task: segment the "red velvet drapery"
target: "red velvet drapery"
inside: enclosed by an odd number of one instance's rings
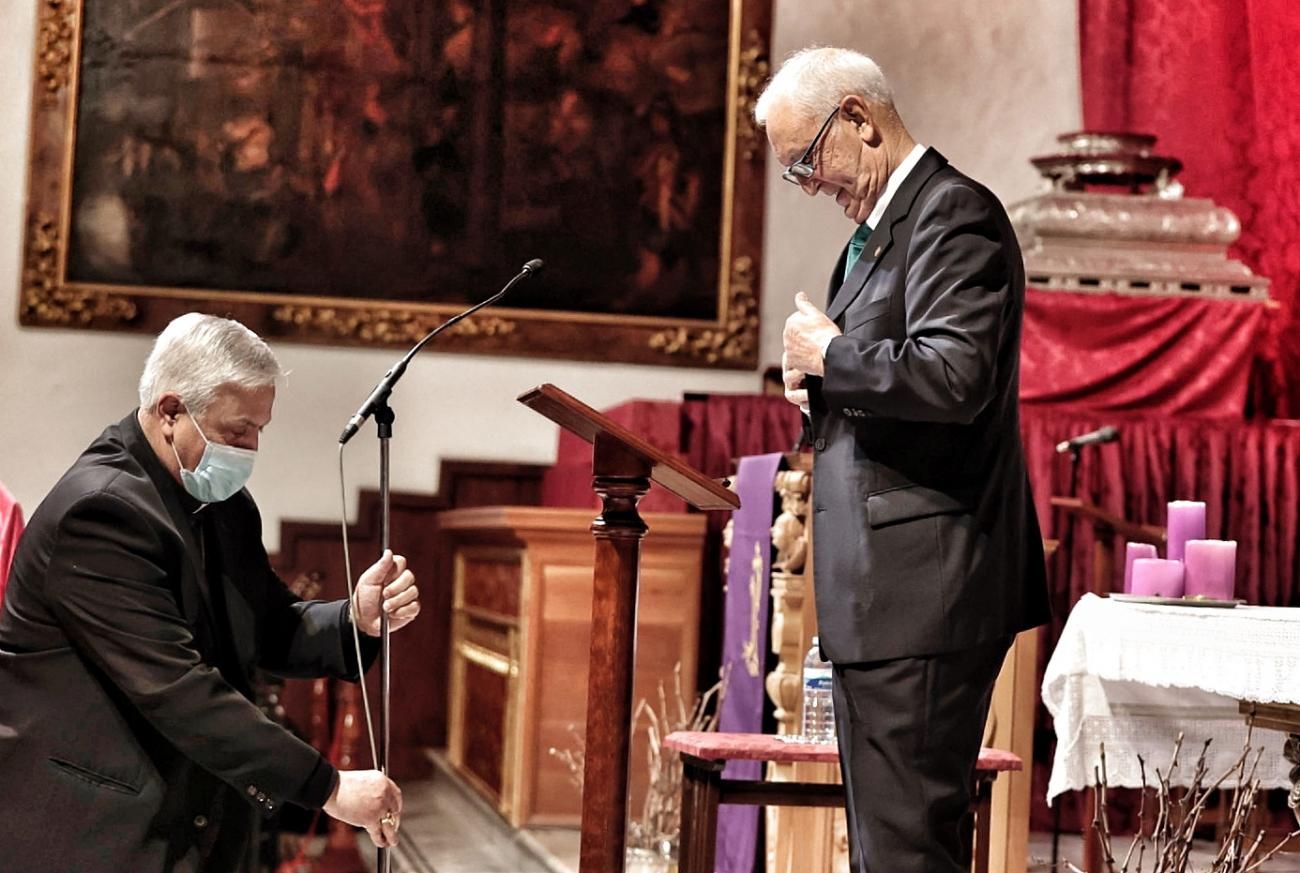
[[[18,541],[24,529],[24,522],[21,508],[16,500],[4,486],[0,483],[0,604],[2,604],[9,570]]]
[[[1258,302],[1233,300],[1027,290],[1021,351],[1021,403],[1048,403],[1082,409],[1124,410],[1152,415],[1183,415],[1241,420],[1246,413],[1249,387],[1261,341],[1267,337],[1269,309]]]
[[[1294,0],[1079,0],[1083,117],[1089,129],[1149,132],[1159,137],[1158,150],[1181,159],[1186,167],[1179,177],[1190,196],[1208,197],[1232,210],[1242,221],[1242,234],[1231,253],[1272,281],[1271,295],[1282,305],[1282,317],[1276,320],[1274,349],[1280,373],[1274,398],[1276,415],[1300,416],[1300,113],[1300,64],[1296,64],[1296,46],[1300,45],[1300,13]]]
[[[1179,498],[1207,501],[1207,536],[1238,541],[1238,573],[1236,595],[1256,604],[1300,605],[1300,443],[1300,421],[1261,424],[1199,421],[1195,419],[1090,413],[1022,406],[1023,432],[1030,475],[1045,536],[1061,537],[1061,520],[1048,510],[1049,497],[1068,493],[1069,457],[1054,452],[1059,441],[1110,423],[1120,430],[1120,441],[1084,450],[1081,457],[1079,495],[1132,522],[1164,525],[1166,502]],[[1084,594],[1092,571],[1093,534],[1088,525],[1075,524],[1070,577],[1053,585],[1060,626],[1069,608]]]
[[[734,460],[742,456],[794,450],[801,430],[801,416],[797,408],[780,396],[766,396],[714,394],[710,395],[688,395],[682,405],[682,445],[687,462],[714,478],[734,473]]]

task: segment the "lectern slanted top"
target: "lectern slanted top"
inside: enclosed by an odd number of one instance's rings
[[[650,479],[697,509],[706,510],[733,510],[739,507],[739,499],[736,494],[717,482],[705,476],[678,458],[655,447],[626,428],[554,385],[546,383],[517,397],[520,402],[593,445],[602,437],[624,445],[629,452],[646,460],[650,466]],[[593,470],[594,475],[601,475],[601,471]]]

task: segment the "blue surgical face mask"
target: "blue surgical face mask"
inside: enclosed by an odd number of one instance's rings
[[[183,486],[192,497],[204,503],[212,503],[224,501],[241,490],[252,474],[257,451],[210,442],[199,426],[197,420],[190,416],[206,445],[204,452],[193,471],[185,470],[173,441],[172,446],[177,459]]]

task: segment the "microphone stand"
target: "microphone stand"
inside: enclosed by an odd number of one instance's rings
[[[380,539],[381,556],[390,548],[390,444],[395,416],[385,393],[374,412],[380,455],[379,476],[381,510]],[[382,592],[381,588],[380,625],[380,661],[379,760],[375,766],[387,777],[389,772],[391,680],[391,645],[389,614],[382,608]],[[391,873],[390,849],[378,848],[377,873]]]
[[[380,538],[381,554],[390,548],[390,446],[395,415],[389,403],[391,392],[404,373],[411,359],[435,336],[477,311],[499,300],[518,282],[541,269],[544,263],[539,259],[532,259],[497,293],[437,326],[404,355],[402,359],[388,371],[348,423],[339,439],[340,445],[347,444],[367,418],[374,415],[379,443],[379,480],[381,511]],[[381,592],[380,627],[380,692],[378,758],[374,766],[387,777],[389,769],[391,698],[391,666],[390,623],[388,614],[383,610]],[[378,873],[391,873],[390,849],[378,848]]]
[[[1058,564],[1063,567],[1062,579],[1066,584],[1067,594],[1073,571],[1072,557],[1074,520],[1068,513],[1062,512],[1064,524],[1059,545],[1061,556],[1058,560]],[[1052,869],[1057,869],[1059,854],[1061,830],[1061,810],[1064,800],[1059,796],[1053,807],[1053,821],[1050,865]],[[1068,448],[1070,456],[1070,469],[1068,490],[1066,496],[1074,499],[1077,495],[1081,455],[1083,446],[1071,444]],[[1090,839],[1089,828],[1086,824],[1082,832],[1084,844]]]

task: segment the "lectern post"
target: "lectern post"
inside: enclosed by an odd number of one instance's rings
[[[604,435],[596,437],[593,455],[593,488],[602,500],[602,512],[591,525],[596,544],[591,634],[580,860],[580,871],[621,870],[624,857],[628,775],[627,764],[630,752],[637,595],[640,543],[648,530],[636,507],[650,487],[650,463]]]

